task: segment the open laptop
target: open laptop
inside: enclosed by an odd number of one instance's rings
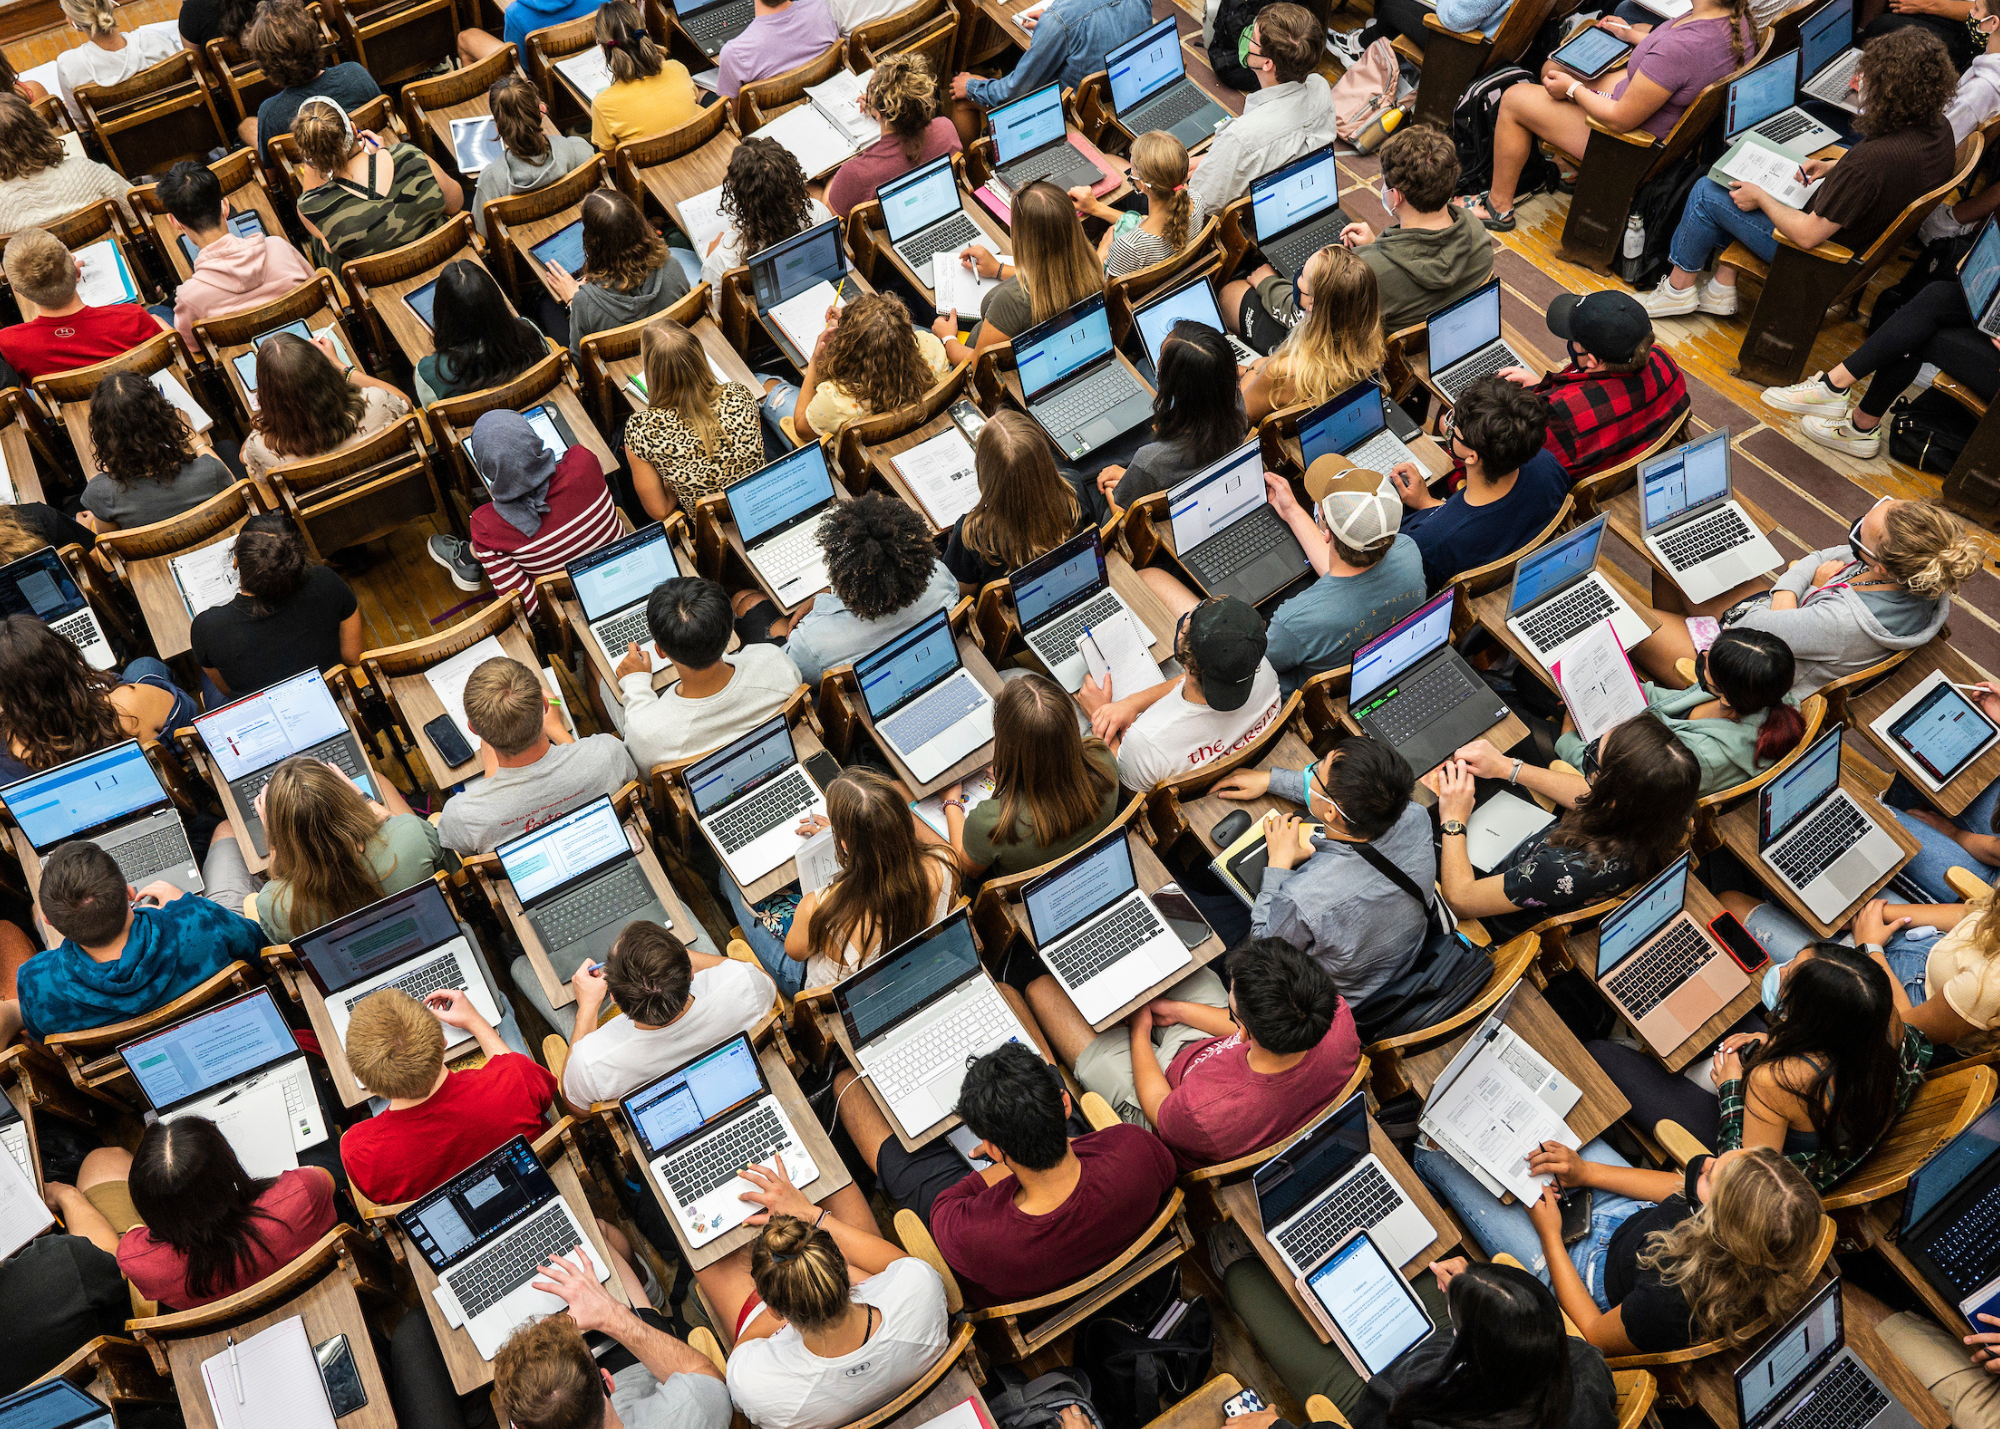
[[[791,732],[783,717],[777,715],[740,738],[688,766],[684,776],[703,831],[739,886],[749,885],[793,857],[805,841],[795,830],[806,815],[826,813],[823,791],[799,762]]]
[[[764,1208],[741,1197],[756,1186],[739,1172],[753,1163],[769,1167],[782,1156],[786,1175],[795,1186],[805,1187],[818,1179],[818,1168],[778,1098],[774,1095],[747,1035],[741,1033],[621,1098],[620,1109],[640,1144],[644,1164],[691,1247],[698,1247],[736,1228]]]
[[[580,277],[584,264],[583,239],[583,220],[579,218],[556,233],[531,246],[530,253],[539,269],[545,269],[548,264],[553,263],[574,278]]]
[[[1065,191],[1074,186],[1099,184],[1106,176],[1070,140],[1059,84],[1052,83],[990,111],[988,117],[996,155],[995,172],[1009,194],[1016,194],[1033,182],[1046,181]]]
[[[1421,1209],[1407,1196],[1379,1157],[1371,1151],[1365,1091],[1355,1093],[1253,1172],[1252,1182],[1264,1235],[1292,1274],[1303,1275],[1355,1228],[1369,1230],[1395,1265],[1406,1265],[1439,1238]]]
[[[117,664],[116,655],[94,612],[58,552],[52,547],[46,547],[0,567],[0,616],[33,615],[73,644],[92,668],[105,671]]]
[[[36,1383],[0,1400],[0,1429],[114,1429],[114,1415],[108,1406],[65,1379],[56,1378]]]
[[[1096,294],[1012,339],[1026,408],[1069,460],[1080,459],[1151,419],[1154,399],[1127,365],[1116,357],[1103,294]]]
[[[853,662],[854,675],[878,736],[887,741],[918,783],[927,783],[957,762],[993,740],[993,698],[963,666],[946,610],[940,609]]]
[[[1684,853],[1605,918],[1600,930],[1596,982],[1658,1054],[1670,1055],[1751,983],[1746,973],[1685,909],[1690,858]]]
[[[243,823],[259,856],[270,855],[268,835],[256,808],[257,799],[284,760],[297,756],[332,764],[348,777],[367,798],[380,800],[381,790],[360,743],[344,719],[319,670],[310,670],[196,717],[194,725],[222,777],[235,797]]]
[[[126,741],[0,788],[0,800],[42,861],[61,844],[80,838],[95,843],[111,855],[129,884],[138,889],[160,879],[193,894],[205,887],[179,814],[136,741]]]
[[[1228,111],[1188,78],[1176,24],[1169,16],[1105,55],[1105,62],[1113,109],[1120,123],[1133,135],[1164,130],[1190,149],[1209,137],[1231,116]]]
[[[825,555],[818,538],[819,518],[837,498],[822,446],[815,442],[793,451],[725,488],[724,494],[747,557],[782,606],[793,607],[827,586]]]
[[[1831,923],[1857,901],[1863,890],[1906,860],[1898,843],[1839,785],[1843,730],[1838,726],[1822,735],[1790,768],[1773,778],[1758,791],[1760,858],[1822,923]]]
[[[1390,426],[1386,396],[1373,380],[1363,380],[1314,409],[1300,420],[1298,427],[1304,462],[1308,466],[1322,455],[1339,454],[1360,469],[1386,474],[1397,464],[1408,461],[1423,470],[1424,464]]]
[[[1280,275],[1295,280],[1310,255],[1335,242],[1349,221],[1339,205],[1339,179],[1334,146],[1327,145],[1253,181],[1249,189],[1258,250]]]
[[[1863,52],[1854,45],[1853,0],[1830,0],[1800,25],[1802,92],[1807,96],[1855,115],[1859,113],[1858,93],[1850,87]]]
[[[119,1055],[150,1105],[163,1121],[196,1114],[215,1121],[247,1166],[296,1166],[296,1153],[327,1140],[328,1133],[310,1077],[307,1059],[267,989],[260,989],[196,1013],[160,1031],[118,1047]],[[283,1144],[261,1144],[263,1136],[280,1134],[276,1119],[232,1120],[228,1107],[267,1083],[282,1100],[284,1129],[290,1134]],[[253,1176],[272,1173],[253,1169]]]
[[[1685,596],[1698,604],[1785,564],[1775,547],[1733,497],[1732,454],[1726,426],[1640,466],[1639,473],[1645,545],[1665,565]]]
[[[602,797],[496,848],[503,870],[558,977],[567,980],[584,961],[605,959],[620,932],[631,922],[643,921],[671,927],[671,919],[649,881],[608,796]]]
[[[747,257],[746,261],[757,307],[764,314],[821,283],[838,284],[848,272],[841,240],[839,219],[830,219]]]
[[[754,0],[683,0],[674,10],[676,24],[711,58],[717,57],[724,45],[747,29],[754,17]]]
[[[1125,830],[1118,826],[1023,886],[1022,897],[1038,953],[1087,1022],[1097,1023],[1193,961],[1179,936],[1170,930],[1138,883]]]
[[[1996,295],[2000,295],[2000,214],[1988,218],[1974,245],[1962,262],[1959,271],[1959,280],[1977,329],[1985,336],[2000,336],[2000,306],[1995,303]]]
[[[1092,525],[1045,555],[1010,573],[1008,577],[1025,642],[1055,678],[1074,694],[1088,674],[1087,663],[1076,644],[1089,628],[1130,610],[1107,580],[1101,532]],[[1155,644],[1150,629],[1134,615],[1133,627]]]
[[[1841,1277],[1835,1274],[1774,1334],[1745,1359],[1733,1377],[1740,1429],[1912,1429],[1917,1422],[1845,1343]]]
[[[878,187],[876,194],[893,248],[909,267],[922,278],[930,277],[932,256],[942,253],[955,257],[968,245],[981,240],[985,236],[966,212],[949,153]]]
[[[1533,368],[1503,339],[1500,288],[1497,280],[1434,313],[1426,323],[1429,368],[1432,384],[1454,402],[1472,384],[1508,366]]]
[[[627,656],[629,644],[636,643],[649,659],[652,673],[669,663],[658,652],[647,622],[647,605],[654,590],[662,583],[683,576],[663,523],[655,523],[572,561],[566,567],[589,629],[604,656],[614,667]]]
[[[1518,561],[1509,599],[1507,626],[1548,668],[1568,645],[1608,618],[1622,648],[1629,649],[1651,634],[1644,620],[1596,568],[1606,528],[1606,517],[1601,514]]]
[[[366,998],[386,988],[397,988],[421,1003],[433,993],[462,989],[483,1018],[497,1027],[502,1014],[477,955],[438,883],[429,878],[293,939],[293,947],[322,998],[336,1037],[343,1043],[354,1009]],[[440,1023],[447,1049],[471,1039],[468,1030]]]
[[[1799,52],[1793,49],[1768,61],[1728,84],[1725,103],[1725,144],[1732,144],[1745,133],[1752,133],[1800,159],[1839,140],[1839,133],[1792,102],[1797,88]]]
[[[1294,533],[1270,504],[1259,443],[1254,434],[1243,446],[1169,490],[1168,509],[1177,557],[1208,597],[1234,596],[1257,606],[1312,572],[1310,561]]]
[[[1258,362],[1259,356],[1224,326],[1210,277],[1200,276],[1151,299],[1134,310],[1134,318],[1147,358],[1157,374],[1165,341],[1177,323],[1184,320],[1196,321],[1224,335],[1240,366],[1248,366]]]
[[[1477,675],[1450,642],[1455,590],[1448,588],[1380,635],[1357,648],[1353,656],[1349,698],[1349,711],[1367,734],[1393,746],[1419,776],[1430,771],[1459,748],[1508,716],[1507,706]]]
[[[39,1191],[41,1187],[41,1180],[33,1157],[27,1121],[9,1097],[0,1093],[0,1146],[10,1155],[26,1177]]]
[[[967,1069],[980,1056],[1009,1041],[1037,1047],[980,964],[966,911],[961,909],[834,986],[834,1001],[861,1067],[906,1133],[915,1137],[953,1113]]]
[[[1984,1111],[1973,1123],[1934,1152],[1910,1178],[1895,1239],[1900,1250],[1946,1301],[1956,1302],[1968,1297],[2000,1272],[2000,1105]],[[1975,1332],[1990,1333],[1992,1326],[1976,1324]]]
[[[524,1136],[517,1136],[397,1214],[396,1221],[440,1282],[433,1294],[449,1324],[463,1326],[483,1359],[491,1361],[512,1330],[531,1319],[565,1309],[561,1297],[532,1288],[544,1264],[590,1245],[583,1228]],[[599,1281],[609,1279],[610,1267],[594,1253],[590,1259]]]

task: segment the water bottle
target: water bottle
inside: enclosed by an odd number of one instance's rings
[[[1628,217],[1622,248],[1622,256],[1629,260],[1637,260],[1643,253],[1646,236],[1644,224],[1641,218],[1636,214]]]

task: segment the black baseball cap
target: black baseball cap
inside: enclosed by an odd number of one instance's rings
[[[1188,630],[1188,648],[1198,669],[1202,696],[1211,708],[1225,712],[1237,710],[1246,703],[1268,643],[1265,623],[1253,606],[1233,596],[1205,602],[1192,611]]]
[[[1633,359],[1643,341],[1652,336],[1651,321],[1643,306],[1631,294],[1614,291],[1602,291],[1580,296],[1566,293],[1554,297],[1547,315],[1547,326],[1554,335],[1573,341],[1601,360],[1624,363]]]

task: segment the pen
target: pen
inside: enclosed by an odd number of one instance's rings
[[[1971,693],[1980,694],[1991,693],[1985,685],[1962,684],[1954,682],[1947,682],[1951,688]]]
[[[245,1401],[238,1347],[233,1335],[228,1335],[226,1339],[235,1386],[237,1403],[240,1407]]]
[[[1105,665],[1108,672],[1109,664],[1095,638],[1091,626],[1085,625],[1084,630],[1085,637],[1090,643],[1093,650],[1095,650],[1101,663]]]

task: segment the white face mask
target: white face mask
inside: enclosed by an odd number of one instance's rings
[[[1385,183],[1378,183],[1378,197],[1385,210],[1392,215],[1396,212],[1396,205],[1389,196],[1395,191]]]

